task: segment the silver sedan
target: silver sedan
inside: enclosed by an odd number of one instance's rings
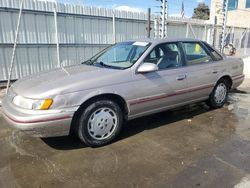
[[[13,126],[34,136],[42,137],[61,136],[73,133],[77,135],[81,141],[90,146],[95,147],[107,144],[114,140],[121,130],[124,120],[129,120],[196,102],[205,101],[213,108],[220,108],[225,104],[229,90],[238,87],[243,81],[243,61],[238,58],[227,58],[205,42],[192,39],[146,39],[144,40],[123,42],[113,45],[102,51],[90,59],[78,65],[60,68],[21,79],[14,83],[2,102],[4,118]]]

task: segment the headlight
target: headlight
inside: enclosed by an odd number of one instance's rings
[[[46,99],[44,100],[37,100],[34,102],[33,103],[32,108],[38,110],[45,110],[49,109],[53,102],[53,100],[51,99]]]
[[[51,99],[38,100],[25,98],[21,96],[18,96],[18,95],[14,97],[13,102],[16,106],[18,106],[22,108],[28,109],[41,110],[45,110],[49,109],[53,102],[53,100]]]

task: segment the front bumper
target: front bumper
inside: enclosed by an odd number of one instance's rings
[[[73,116],[77,108],[73,108],[60,110],[48,110],[44,111],[36,110],[27,110],[21,109],[13,104],[11,99],[6,96],[2,102],[2,106],[3,116],[9,124],[20,130],[21,130],[33,136],[38,137],[49,137],[62,136],[69,135],[70,131],[71,124]]]

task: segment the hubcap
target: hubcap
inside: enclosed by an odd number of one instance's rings
[[[224,83],[220,83],[216,88],[215,93],[215,101],[217,104],[221,104],[226,98],[227,92],[227,88],[225,84]]]
[[[106,108],[100,108],[98,109],[90,115],[90,117],[88,121],[88,132],[91,137],[97,140],[103,140],[107,138],[112,135],[117,126],[117,124],[118,122],[116,113],[112,110],[112,109],[104,107]]]

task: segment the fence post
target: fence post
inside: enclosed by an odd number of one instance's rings
[[[234,44],[234,27],[231,28],[230,37],[230,43]]]
[[[249,39],[249,30],[250,32],[249,28],[247,28],[245,37],[244,46],[244,55],[247,55],[247,50]]]
[[[204,28],[204,39],[202,40],[207,41],[207,27],[205,23]]]
[[[113,43],[116,43],[116,29],[115,16],[115,11],[113,11],[113,15],[112,19],[113,23]]]
[[[167,0],[163,0],[162,3],[161,7],[162,7],[161,23],[161,35],[160,33],[161,37],[161,38],[165,38],[166,36],[166,17],[167,11],[166,13],[167,9],[166,8]]]
[[[154,21],[154,38],[159,38],[159,22],[158,18],[155,18]]]
[[[187,21],[186,26],[186,38],[188,38],[189,34],[189,23]]]
[[[245,29],[242,34],[240,38],[240,42],[239,42],[238,46],[239,50],[241,47],[243,38],[246,36],[247,29],[245,27]]]
[[[152,9],[148,8],[148,14],[147,27],[147,38],[150,38],[151,28],[151,10]]]
[[[212,43],[210,43],[211,39],[211,33],[210,26],[206,26],[206,32],[205,41],[210,44]]]
[[[54,16],[55,32],[56,45],[57,49],[57,67],[61,67],[60,58],[60,48],[58,34],[58,29],[57,14],[57,2],[55,2],[54,7]]]
[[[18,39],[20,24],[22,14],[23,4],[24,0],[22,0],[20,5],[20,9],[19,14],[17,25],[15,36],[15,38],[13,50],[11,60],[9,72],[7,86],[6,90],[6,94],[7,94],[9,89],[10,83],[11,78],[13,69],[14,61],[16,52],[16,48]]]
[[[226,35],[225,31],[226,31],[227,18],[228,8],[228,0],[223,0],[223,12],[222,10],[223,17],[222,32],[221,42],[220,40],[221,44],[220,52],[223,53],[225,44]]]
[[[213,30],[212,41],[213,47],[216,47],[216,42],[217,28],[217,17],[216,15],[214,21]]]

